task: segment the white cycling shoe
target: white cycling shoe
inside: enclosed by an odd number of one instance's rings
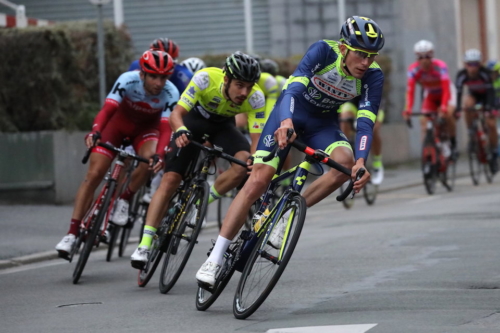
[[[149,255],[150,252],[148,248],[144,246],[140,246],[135,250],[131,256],[131,264],[133,268],[140,269],[142,270],[148,261]]]
[[[216,281],[216,276],[221,266],[216,263],[208,261],[201,266],[201,267],[196,274],[196,279],[201,283],[206,284],[213,287]]]
[[[379,166],[381,167],[377,169],[373,169],[373,171],[371,175],[371,180],[372,184],[376,185],[380,185],[382,183],[384,176],[384,170],[383,166]]]
[[[129,212],[129,204],[126,200],[122,199],[118,199],[115,206],[115,211],[114,209],[113,215],[110,219],[115,225],[122,226],[126,225],[127,223]]]
[[[63,237],[61,241],[57,244],[55,248],[58,252],[60,257],[63,258],[67,259],[68,256],[71,252],[75,243],[76,237],[75,235],[71,234],[67,234],[67,235]]]

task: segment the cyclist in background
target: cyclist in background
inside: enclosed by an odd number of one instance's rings
[[[140,59],[141,71],[126,72],[119,77],[110,93],[107,97],[104,105],[96,117],[90,133],[86,135],[85,140],[87,147],[91,148],[93,143],[93,137],[98,136],[100,140],[118,147],[126,136],[130,139],[137,154],[146,158],[153,158],[156,152],[157,157],[163,156],[164,147],[169,143],[171,133],[167,115],[179,99],[179,93],[175,86],[167,80],[173,72],[174,66],[173,59],[165,52],[147,50]],[[74,208],[68,232],[56,246],[59,256],[67,260],[79,231],[81,221],[93,200],[94,193],[110,166],[116,154],[100,146],[92,148],[88,172],[76,195]],[[122,212],[120,202],[129,200],[133,195],[146,181],[149,173],[147,166],[141,163],[134,171],[129,185],[115,207],[115,212]],[[127,221],[118,219],[115,215],[110,220],[117,225],[125,225]],[[160,157],[152,169],[156,172],[162,168],[163,163]]]
[[[414,101],[415,85],[418,83],[422,87],[424,95],[424,99],[422,103],[422,112],[427,113],[438,112],[440,117],[444,119],[447,133],[450,139],[452,152],[452,156],[457,156],[456,139],[456,127],[454,114],[455,106],[455,88],[450,81],[448,68],[445,62],[434,57],[434,48],[432,42],[425,40],[421,40],[414,45],[414,50],[417,60],[408,67],[407,82],[406,107],[403,113],[403,118],[407,121],[410,117],[412,112]],[[426,119],[422,116],[421,123],[422,141],[425,136],[426,126],[425,127]]]
[[[372,141],[372,132],[382,95],[384,76],[380,68],[374,59],[384,44],[385,37],[376,23],[367,17],[352,16],[348,18],[342,26],[340,34],[340,41],[322,40],[315,43],[308,49],[280,96],[265,126],[258,144],[254,165],[249,178],[232,203],[224,219],[220,233],[209,257],[196,274],[196,279],[201,283],[213,286],[225,252],[242,225],[251,206],[265,191],[275,173],[280,160],[288,153],[287,140],[288,129],[294,129],[293,141],[297,135],[310,147],[325,150],[332,159],[348,168],[352,168],[352,177],[355,178],[356,172],[365,165]],[[309,208],[326,197],[349,179],[337,170],[331,169],[308,187],[303,195]],[[338,108],[344,103],[360,95],[362,96],[359,106],[357,131],[354,156],[351,146],[344,135],[340,130],[338,122]],[[280,248],[287,223],[281,222],[274,228],[269,240],[274,247]],[[277,143],[282,150],[271,162],[263,162],[262,158],[268,154]],[[362,178],[354,183],[354,192],[359,192],[369,179],[370,175],[367,171]]]
[[[271,59],[265,59],[261,61],[260,66],[261,64],[261,69],[263,72],[270,73],[276,80],[278,84],[278,90],[281,94],[281,92],[285,84],[287,79],[284,77],[278,74],[279,72],[279,66],[276,61],[275,61]]]
[[[143,237],[141,242],[131,257],[132,268],[142,269],[148,259],[150,246],[158,226],[168,207],[168,203],[183,179],[185,171],[196,155],[198,149],[194,146],[189,144],[187,134],[191,134],[193,140],[200,141],[205,134],[209,135],[209,143],[222,147],[225,152],[241,160],[247,160],[250,155],[250,146],[247,140],[235,125],[235,115],[242,113],[247,113],[250,132],[259,133],[263,130],[256,121],[256,114],[264,114],[265,106],[265,99],[263,93],[256,83],[260,76],[260,69],[257,61],[247,55],[240,52],[236,52],[227,58],[223,69],[212,67],[200,70],[196,73],[188,87],[182,95],[170,118],[172,128],[175,132],[166,157],[166,168],[159,187],[152,198],[147,214]],[[209,203],[214,201],[230,190],[240,184],[247,174],[247,170],[239,165],[233,165],[220,175],[210,189]]]
[[[190,57],[181,62],[181,65],[187,68],[193,75],[198,71],[207,67],[205,63],[202,59],[195,57]]]
[[[372,149],[373,153],[372,162],[372,170],[371,182],[375,185],[379,185],[382,183],[384,175],[384,170],[382,160],[382,141],[380,133],[385,114],[383,109],[379,108],[373,130],[373,136]],[[339,124],[342,131],[349,139],[352,138],[352,133],[354,128],[353,123],[357,116],[358,109],[355,105],[359,104],[359,100],[354,100],[343,104],[340,108],[340,117],[343,121]]]
[[[173,83],[181,94],[185,89],[189,83],[193,75],[190,70],[183,66],[177,64],[177,58],[178,60],[180,50],[177,44],[172,40],[168,38],[158,38],[153,41],[150,46],[150,49],[155,50],[159,50],[167,53],[174,59],[175,65],[174,73],[170,76],[169,81]],[[139,60],[134,60],[129,67],[129,71],[140,70]]]
[[[457,99],[456,103],[458,112],[462,110],[462,95],[464,86],[468,86],[468,93],[465,97],[463,107],[466,109],[473,108],[478,104],[482,105],[482,110],[488,112],[485,116],[486,126],[488,127],[489,141],[493,152],[490,161],[490,169],[494,175],[498,170],[498,135],[496,125],[496,119],[494,115],[490,113],[495,107],[495,94],[491,74],[482,64],[482,55],[480,51],[476,49],[468,49],[464,55],[464,68],[459,71],[456,78],[457,95]],[[465,117],[467,128],[470,128],[475,115],[469,112],[465,112]]]
[[[495,93],[495,109],[498,110],[500,109],[500,63],[496,60],[490,60],[487,65],[487,69],[491,71],[491,76]]]

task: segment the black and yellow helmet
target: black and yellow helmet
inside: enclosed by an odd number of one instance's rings
[[[352,47],[356,47],[371,51],[378,52],[384,45],[385,41],[380,28],[372,19],[365,17],[353,16],[348,18],[342,26],[340,34],[340,41],[345,43]]]
[[[227,58],[224,67],[224,71],[229,78],[234,79],[250,82],[256,82],[259,80],[261,73],[259,63],[255,59],[248,55],[241,52],[242,51],[237,51],[228,57]]]

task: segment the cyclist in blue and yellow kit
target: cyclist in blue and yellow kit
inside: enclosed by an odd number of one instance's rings
[[[384,44],[384,37],[378,25],[372,20],[365,17],[354,16],[347,19],[341,29],[339,42],[331,40],[321,40],[312,45],[302,59],[280,96],[265,126],[258,144],[253,170],[249,178],[232,203],[224,219],[220,233],[208,259],[197,272],[196,277],[199,283],[213,286],[222,261],[223,255],[244,222],[251,206],[264,192],[273,177],[280,159],[287,155],[287,131],[293,128],[295,132],[290,141],[298,135],[304,143],[316,149],[323,149],[337,162],[352,169],[352,179],[360,168],[364,167],[371,145],[373,129],[382,95],[384,76],[379,66],[373,60]],[[337,189],[349,178],[338,171],[332,169],[306,188],[304,195],[308,207],[314,205]],[[340,105],[357,97],[361,96],[358,107],[355,152],[356,162],[352,150],[345,136],[339,129],[338,110]],[[269,240],[273,246],[281,246],[285,223],[281,222],[274,229]],[[262,161],[262,157],[268,154],[276,143],[282,150],[276,158],[267,163]],[[354,192],[359,192],[369,179],[370,175],[366,174],[354,184]]]

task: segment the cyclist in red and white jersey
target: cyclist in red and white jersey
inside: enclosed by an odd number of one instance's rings
[[[174,61],[166,52],[149,50],[143,54],[140,60],[141,71],[126,72],[119,77],[112,90],[107,97],[104,105],[96,117],[91,131],[85,138],[86,147],[92,147],[94,136],[98,135],[102,141],[119,147],[125,137],[129,137],[136,152],[144,158],[151,158],[152,165],[154,154],[158,155],[158,162],[151,168],[156,172],[162,168],[163,164],[162,159],[165,147],[170,141],[171,131],[168,121],[169,114],[179,99],[179,93],[177,89],[171,82],[167,81],[174,69]],[[92,202],[94,193],[113,161],[115,153],[97,145],[92,150],[88,172],[77,193],[74,208],[68,233],[56,246],[59,256],[67,260],[79,231],[81,221]],[[121,198],[128,201],[138,189],[146,182],[148,175],[148,166],[141,164],[134,172],[130,183]],[[111,217],[111,221],[118,225],[124,225],[128,221],[115,221]]]
[[[445,62],[434,57],[434,46],[430,41],[422,40],[415,44],[414,49],[417,59],[417,61],[411,64],[408,69],[406,102],[406,106],[403,112],[403,116],[405,120],[409,119],[413,109],[415,88],[416,84],[420,84],[424,93],[424,99],[422,103],[422,112],[426,113],[435,112],[439,112],[439,116],[445,119],[447,131],[449,136],[453,152],[456,148],[456,130],[454,114],[455,106],[455,89],[450,80],[448,68]],[[425,135],[425,125],[426,119],[422,117],[421,121],[422,139]]]

